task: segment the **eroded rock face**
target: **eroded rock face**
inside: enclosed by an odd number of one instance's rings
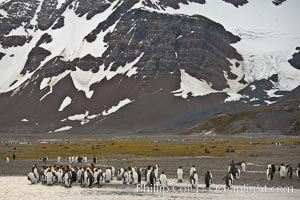
[[[230,3],[234,5],[236,7],[242,6],[248,3],[248,0],[222,0],[228,3]]]
[[[289,63],[294,67],[299,70],[300,70],[300,47],[297,47],[296,50],[299,51],[294,54],[293,55],[292,59],[289,60]]]
[[[17,49],[16,59],[20,57],[20,52],[26,52],[21,57],[22,70],[9,85],[15,89],[0,93],[0,131],[9,132],[48,132],[65,126],[72,126],[78,132],[105,132],[164,131],[178,131],[204,121],[217,114],[247,110],[253,104],[263,104],[265,100],[272,101],[265,90],[271,90],[279,79],[277,73],[268,79],[254,81],[255,91],[249,86],[240,91],[241,95],[248,96],[248,102],[235,102],[224,105],[224,101],[229,95],[222,90],[230,88],[228,83],[231,79],[245,86],[249,84],[244,77],[231,72],[240,67],[243,58],[232,45],[240,41],[239,37],[227,31],[222,25],[202,16],[173,15],[165,13],[167,6],[178,10],[181,4],[197,3],[205,5],[206,0],[162,0],[158,1],[142,0],[67,0],[61,4],[56,0],[13,0],[1,4],[4,15],[0,17],[0,42],[1,46],[0,59],[14,59],[15,53],[6,49]],[[217,92],[195,97],[189,93],[186,100],[173,94],[181,87],[181,70],[201,82],[206,82],[210,90]],[[123,99],[130,99],[131,103],[113,115],[106,115],[108,109],[116,107]],[[75,39],[72,38],[72,32],[60,33],[66,27],[76,27],[77,32],[81,28],[91,28]],[[68,49],[70,42],[58,51],[54,47],[69,36],[76,45],[73,50]],[[70,14],[87,23],[92,22],[92,27],[78,27],[68,18]],[[248,0],[223,0],[237,7],[248,4]],[[58,111],[67,95],[73,102],[62,111]],[[77,53],[84,49],[104,49],[99,54],[86,51],[82,54]],[[289,61],[294,67],[298,66],[298,53]],[[133,69],[130,73],[122,68],[131,64]],[[82,120],[69,120],[79,115],[84,115]],[[260,96],[260,100],[251,102],[250,99]],[[239,124],[235,125],[239,133]],[[200,82],[188,84],[193,86]]]
[[[285,2],[287,0],[274,0],[272,1],[274,5],[278,6]]]

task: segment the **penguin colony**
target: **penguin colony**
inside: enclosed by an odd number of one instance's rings
[[[140,167],[134,168],[136,167],[121,168],[116,171],[115,167],[111,166],[107,166],[104,168],[97,167],[93,164],[87,167],[72,167],[69,163],[65,166],[44,166],[39,171],[36,164],[32,166],[32,171],[28,173],[28,180],[33,184],[41,183],[45,185],[50,185],[59,184],[69,188],[78,183],[82,187],[91,187],[95,186],[100,187],[106,183],[110,183],[114,179],[116,179],[124,184],[128,184],[135,185],[143,183],[150,187],[158,184],[162,187],[168,187],[168,180],[166,174],[162,171],[159,176],[159,165],[149,166],[145,169]],[[227,189],[231,188],[234,179],[239,179],[241,174],[246,171],[246,164],[244,161],[235,164],[232,160],[229,165],[227,174],[223,179]],[[189,172],[189,181],[192,187],[198,187],[199,179],[196,168],[193,164]],[[291,178],[293,173],[293,169],[291,166],[282,164],[278,168],[279,174],[281,178],[287,177]],[[267,180],[272,180],[276,169],[275,164],[267,164]],[[204,177],[204,181],[206,188],[209,188],[213,181],[212,172],[207,171]],[[182,183],[184,179],[184,173],[182,168],[180,165],[177,170],[177,177],[178,183]],[[300,162],[296,169],[296,174],[299,179],[300,177]]]

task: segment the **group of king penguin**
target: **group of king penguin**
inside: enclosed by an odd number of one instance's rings
[[[43,166],[40,171],[35,163],[32,168],[31,172],[28,173],[28,179],[32,184],[41,183],[47,185],[61,184],[69,188],[74,184],[78,184],[82,187],[93,187],[95,184],[98,188],[102,186],[106,183],[110,183],[114,179],[116,179],[124,184],[135,185],[142,183],[142,176],[144,171],[144,184],[151,187],[157,184],[163,187],[168,187],[168,180],[166,174],[162,171],[159,176],[159,165],[150,165],[146,168],[136,167],[121,168],[116,171],[115,166],[105,166],[105,168],[96,167],[94,164],[84,167],[72,167],[70,164],[58,166]],[[227,175],[223,179],[225,182],[226,188],[230,189],[234,179],[239,179],[241,174],[246,171],[246,165],[244,161],[243,162],[235,164],[232,160],[229,166]],[[192,165],[189,172],[189,181],[192,187],[198,187],[199,179],[195,165]],[[288,165],[281,165],[278,169],[279,173],[282,178],[287,176],[291,178],[292,174],[292,168]],[[275,172],[275,164],[267,164],[267,180],[272,180]],[[210,187],[213,181],[212,172],[207,171],[204,177],[204,181],[206,188]],[[181,184],[184,180],[184,174],[183,169],[180,165],[177,169],[177,182]],[[300,178],[300,163],[296,170],[297,177]]]
[[[279,166],[276,167],[273,163],[268,163],[266,168],[267,168],[266,172],[267,180],[269,181],[273,180],[274,174],[276,173],[276,169],[279,171],[279,175],[282,179],[286,177],[289,177],[287,178],[291,179],[293,175],[293,171],[295,171],[298,178],[300,178],[300,162],[294,170],[293,167],[288,164],[283,164],[283,163]]]

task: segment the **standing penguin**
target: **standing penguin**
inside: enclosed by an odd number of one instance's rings
[[[177,168],[177,173],[178,183],[182,183],[183,181],[183,170],[181,166],[179,166],[178,170]]]
[[[87,171],[88,175],[88,181],[89,179],[88,183],[88,187],[92,187],[92,185],[94,181],[94,177],[92,172],[89,168]]]
[[[106,168],[105,175],[106,173],[105,177],[105,181],[106,183],[110,183],[111,182],[112,172],[111,174],[111,170],[108,166],[108,168]]]
[[[62,168],[58,168],[56,171],[57,181],[57,183],[63,183],[63,172]]]
[[[70,171],[66,170],[65,171],[64,178],[63,178],[65,186],[69,188],[71,188],[72,184],[71,177],[72,175]]]
[[[124,172],[124,168],[120,168],[117,172],[117,180],[122,180],[122,179]]]
[[[198,175],[196,171],[193,171],[193,173],[190,178],[190,181],[192,185],[193,188],[194,186],[194,188],[198,186]]]
[[[137,168],[138,179],[138,183],[141,183],[142,173],[142,171],[143,169],[139,167],[140,168]]]
[[[82,178],[83,168],[79,168],[77,171],[77,180],[81,185],[82,183]]]
[[[293,168],[289,165],[288,164],[286,168],[287,172],[287,176],[290,180],[292,178],[293,170]]]
[[[32,170],[32,171],[34,174],[34,175],[38,182],[39,182],[40,177],[39,174],[37,167],[37,166],[38,165],[34,164]]]
[[[223,179],[225,180],[226,188],[226,189],[230,189],[233,183],[233,176],[230,171]]]
[[[267,180],[273,180],[273,173],[274,175],[271,164],[268,164],[267,167],[266,176],[267,174]]]
[[[156,182],[156,178],[155,173],[153,168],[150,173],[150,180],[149,178],[150,184],[149,182],[150,186],[154,186],[155,182]]]
[[[300,178],[300,163],[299,163],[296,169],[296,173],[298,178]]]
[[[212,183],[212,173],[211,175],[210,171],[206,171],[208,172],[205,174],[205,182],[206,188],[209,188]]]
[[[159,178],[159,180],[161,187],[167,187],[167,178],[164,172],[162,172]]]
[[[49,168],[47,172],[46,173],[46,184],[49,185],[53,185],[54,180],[52,179],[54,179],[53,174],[50,168]]]
[[[122,180],[123,184],[128,184],[130,180],[130,172],[126,169],[125,168],[122,178],[123,182]]]
[[[279,168],[280,173],[279,171],[280,174],[280,178],[282,178],[286,177],[286,166],[285,168],[284,164],[281,164],[281,165]]]
[[[195,165],[192,165],[191,169],[190,170],[190,175],[191,177],[196,170]]]
[[[145,180],[147,185],[150,185],[150,175],[152,171],[153,168],[150,166],[148,166],[147,170],[145,172],[146,175],[145,178],[146,176]]]
[[[111,172],[111,179],[112,181],[115,175],[115,167],[114,166],[110,166]]]
[[[59,155],[57,158],[57,162],[59,165],[61,161],[61,157]]]
[[[131,174],[130,178],[131,180],[130,179],[130,184],[136,185],[137,183],[138,185],[138,174],[134,169],[132,172],[131,170],[130,176]]]
[[[274,165],[272,162],[271,167],[273,174],[274,175],[276,171],[276,168],[275,163]]]
[[[159,165],[156,165],[154,168],[155,180],[158,180],[159,176],[158,178],[159,169]]]
[[[98,168],[94,168],[94,175],[93,173],[94,179],[94,184],[98,183],[97,182],[97,178],[99,174],[101,171],[102,170]]]
[[[242,160],[241,167],[241,171],[243,174],[246,170],[246,163],[243,161]]]

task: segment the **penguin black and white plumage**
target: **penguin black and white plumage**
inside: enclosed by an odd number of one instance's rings
[[[197,171],[194,171],[190,178],[190,181],[192,185],[192,187],[197,187],[198,185],[198,176]]]
[[[236,179],[239,179],[240,177],[241,171],[240,167],[237,167],[235,170],[235,175]]]
[[[78,182],[82,184],[82,177],[83,169],[81,168],[80,167],[77,171],[77,182]]]
[[[56,172],[57,179],[57,183],[63,183],[63,171],[60,167]]]
[[[57,163],[59,164],[61,161],[61,157],[59,155],[57,158]]]
[[[32,183],[30,184],[36,184],[38,181],[35,176],[33,172],[29,172],[27,178],[28,176],[28,180]]]
[[[205,173],[205,179],[204,177],[205,181],[206,188],[209,188],[212,183],[212,175],[210,171],[207,171],[206,175]]]
[[[124,172],[124,168],[120,168],[117,172],[117,180],[122,180],[122,179]]]
[[[287,173],[286,167],[282,164],[281,165],[279,168],[280,178],[282,178],[286,177]]]
[[[287,165],[286,169],[287,173],[287,177],[291,179],[293,174],[293,168],[289,165]]]
[[[299,179],[300,177],[300,163],[299,163],[296,169],[296,174]]]
[[[159,165],[157,165],[154,167],[155,181],[158,180],[159,176],[158,178],[159,170]]]
[[[155,186],[154,185],[156,181],[156,176],[153,168],[150,173],[149,181],[149,185],[151,186]]]
[[[145,174],[147,175],[145,176],[146,178],[145,177],[146,185],[150,185],[150,176],[153,168],[150,166],[149,166],[146,171]]]
[[[130,172],[130,184],[136,185],[137,183],[138,185],[138,175],[136,171],[134,170]]]
[[[196,170],[195,166],[193,164],[190,170],[190,175],[191,177]]]
[[[81,179],[81,187],[84,187],[89,185],[88,175],[87,168],[84,168],[84,171],[82,172]]]
[[[105,181],[106,183],[110,183],[112,178],[111,168],[110,170],[110,168],[106,168],[105,175]]]
[[[77,176],[77,172],[75,170],[71,170],[72,177],[71,178],[72,183],[78,182],[77,181],[78,177]]]
[[[129,171],[125,169],[122,177],[122,183],[124,184],[128,184],[130,181],[130,172]]]
[[[179,183],[183,182],[183,170],[181,166],[179,166],[179,168],[177,170],[177,178]]]
[[[115,176],[115,167],[113,166],[110,167],[111,171],[111,179],[112,181]]]
[[[136,171],[138,175],[138,183],[141,183],[142,175],[142,168],[138,167],[140,168],[137,168],[137,171]]]
[[[242,160],[241,167],[241,171],[243,174],[246,170],[246,163],[243,161]]]
[[[268,167],[266,172],[267,178],[267,180],[273,180],[273,172],[271,167]]]
[[[44,165],[39,174],[40,179],[42,184],[46,184],[46,174],[48,170],[49,169],[45,166]]]
[[[164,172],[163,171],[160,175],[159,180],[161,188],[162,187],[167,187],[168,183],[167,185],[167,178]]]
[[[66,187],[71,188],[72,184],[71,177],[72,179],[71,175],[72,176],[71,172],[67,171],[65,171],[64,178],[63,177],[64,184]]]
[[[96,179],[96,183],[98,187],[99,188],[104,182],[104,178],[103,174],[105,174],[103,172],[99,170],[100,171],[97,175]]]
[[[102,170],[98,168],[94,168],[94,174],[93,172],[94,180],[94,184],[97,184],[97,180],[98,182],[97,178],[100,172],[102,172]]]
[[[272,162],[271,167],[273,174],[274,175],[276,171],[276,168],[275,163],[274,165]]]
[[[233,175],[229,172],[224,178],[227,190],[228,189],[230,189],[233,183]]]
[[[37,166],[38,165],[34,164],[32,170],[32,171],[34,174],[34,175],[38,182],[39,182],[40,178],[40,177]]]

